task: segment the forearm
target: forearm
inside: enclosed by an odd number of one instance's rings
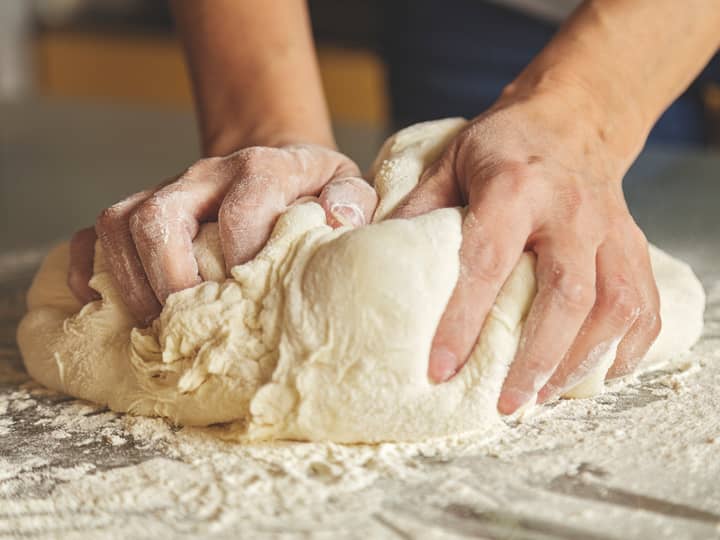
[[[581,103],[584,114],[595,115],[603,125],[601,136],[614,139],[619,151],[634,154],[640,150],[649,131],[660,115],[689,84],[720,46],[720,3],[714,0],[587,0],[572,16],[548,45],[508,89],[509,94],[523,94],[556,86],[571,88],[570,93]]]
[[[293,143],[313,143],[333,147],[334,143],[316,61],[307,11],[303,0],[215,0],[211,2],[192,0],[171,0],[171,5],[185,50],[194,91],[205,155],[223,155],[245,146],[256,145],[274,146]]]

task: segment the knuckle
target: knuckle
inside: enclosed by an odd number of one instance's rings
[[[652,309],[645,313],[642,318],[642,327],[649,337],[654,341],[660,333],[662,329],[662,319],[659,310]]]
[[[274,156],[278,150],[272,148],[259,146],[254,146],[239,150],[236,156],[242,170],[251,170],[263,162]]]
[[[473,261],[471,271],[476,280],[484,282],[494,282],[503,278],[503,272],[506,265],[505,263],[506,257],[503,250],[496,244],[492,242],[488,242],[479,247],[474,248]]]
[[[112,233],[117,230],[127,229],[129,216],[136,203],[149,196],[149,191],[140,191],[126,198],[103,210],[97,217],[95,221],[95,230],[99,237]]]
[[[214,168],[221,164],[225,161],[225,157],[215,156],[211,156],[209,157],[205,157],[198,160],[195,165],[201,168],[205,169],[210,168]]]
[[[508,185],[512,189],[524,189],[528,182],[535,173],[533,168],[526,163],[519,161],[510,161],[501,165],[496,172],[497,176],[505,179]]]
[[[193,179],[204,175],[211,171],[216,169],[224,162],[224,158],[220,157],[208,157],[200,159],[191,165],[184,173],[180,175],[180,179]]]
[[[232,175],[237,183],[247,186],[247,189],[255,189],[261,185],[267,184],[278,185],[292,173],[292,165],[287,159],[290,155],[285,151],[280,149],[256,146],[239,150],[233,164]]]
[[[129,222],[130,229],[133,235],[141,233],[160,221],[164,220],[166,212],[163,206],[151,198],[140,206],[130,215]]]
[[[532,178],[536,173],[531,166],[525,163],[517,161],[509,161],[494,166],[490,166],[485,175],[489,174],[492,180],[487,186],[487,190],[491,193],[496,194],[503,199],[512,201],[517,200],[526,195],[533,185]],[[477,178],[483,176],[478,170]]]
[[[119,205],[114,205],[103,210],[96,219],[95,226],[99,235],[108,234],[118,227],[119,225],[124,223],[126,219],[126,215]]]
[[[608,289],[610,290],[603,291],[602,308],[608,312],[616,319],[624,323],[630,323],[638,317],[640,310],[640,301],[638,293],[632,288],[626,285],[622,285]]]
[[[580,186],[582,185],[580,181],[576,180],[565,185],[562,189],[558,190],[555,195],[556,199],[560,206],[566,213],[570,217],[577,215],[582,207],[583,207],[586,199],[585,191]]]
[[[250,174],[236,180],[232,186],[224,196],[218,212],[218,221],[233,222],[243,218],[248,214],[255,214],[267,211],[281,212],[286,206],[285,193],[280,178],[274,175],[269,177],[256,174]]]
[[[239,198],[235,197],[226,197],[226,199],[221,206],[218,213],[218,222],[221,229],[227,232],[231,232],[243,228],[241,224],[244,222],[241,211]]]
[[[234,198],[235,197],[227,196],[226,197],[219,209],[218,214],[218,223],[222,226],[226,225],[231,222],[234,218],[236,214],[235,208],[236,204]]]
[[[150,199],[141,205],[131,214],[130,219],[131,225],[141,225],[145,222],[153,221],[163,216],[163,206],[153,199]]]
[[[554,290],[557,297],[561,303],[572,309],[578,309],[582,310],[589,309],[595,301],[596,292],[594,283],[583,276],[580,272],[571,270],[564,266],[556,266],[553,270],[550,285]]]

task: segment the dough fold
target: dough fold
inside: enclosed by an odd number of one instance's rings
[[[223,264],[216,224],[204,224],[193,245],[201,276],[211,280],[170,296],[159,317],[148,328],[139,328],[119,298],[98,244],[92,286],[102,298],[81,307],[66,286],[68,244],[57,246],[45,259],[28,294],[29,311],[18,328],[18,342],[29,374],[50,388],[111,407],[115,411],[166,417],[182,425],[233,423],[233,434],[243,440],[282,439],[352,442],[410,441],[493,429],[501,421],[495,407],[505,375],[517,348],[524,321],[536,292],[533,254],[523,255],[500,293],[468,363],[451,381],[435,385],[427,379],[427,361],[433,334],[458,277],[462,214],[460,209],[443,209],[409,220],[384,220],[465,123],[461,118],[414,125],[393,135],[384,145],[371,171],[381,199],[374,224],[355,230],[329,228],[322,208],[312,201],[293,206],[278,220],[269,243],[253,261],[234,268],[230,278],[222,279]],[[661,294],[663,330],[642,365],[649,366],[690,349],[703,329],[704,291],[689,266],[651,246],[651,258]],[[569,394],[582,397],[602,391],[604,375],[614,359],[615,346],[600,352],[599,368]]]

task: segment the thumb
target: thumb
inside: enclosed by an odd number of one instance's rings
[[[319,196],[320,203],[325,210],[328,224],[335,228],[342,226],[358,227],[370,223],[378,203],[378,196],[374,188],[361,178],[357,177],[335,178],[324,187]]]

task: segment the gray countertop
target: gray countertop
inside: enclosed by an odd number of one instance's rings
[[[434,457],[421,449],[385,469],[362,465],[373,481],[346,487],[355,470],[341,468],[335,481],[346,489],[325,491],[332,482],[310,475],[302,478],[307,493],[295,505],[320,506],[324,514],[306,512],[301,519],[290,508],[253,506],[277,481],[282,463],[231,445],[211,447],[199,434],[167,428],[164,437],[150,438],[127,417],[38,388],[25,375],[13,338],[26,289],[45,246],[92,222],[97,210],[127,194],[179,171],[197,156],[193,119],[188,112],[66,103],[32,103],[0,106],[0,340],[0,537],[190,537],[305,538],[313,532],[321,537],[381,538],[720,538],[720,155],[670,148],[647,150],[630,172],[625,185],[631,211],[652,242],[692,264],[709,293],[705,334],[692,353],[702,368],[652,372],[592,400],[563,401],[508,429],[500,438]],[[382,134],[357,127],[339,129],[340,145],[366,167],[380,143]],[[271,469],[267,480],[246,484],[236,480],[242,464]],[[86,488],[93,506],[84,510],[73,503]],[[59,431],[57,418],[81,420]],[[647,439],[668,441],[662,448],[643,443]],[[122,486],[123,494],[113,493],[112,485]],[[172,487],[181,480],[193,488]],[[209,500],[215,501],[212,512],[206,512]],[[161,474],[169,466],[173,479]]]
[[[180,172],[193,163],[199,155],[195,123],[191,110],[167,109],[61,102],[34,102],[9,105],[0,103],[0,215],[3,221],[0,230],[0,252],[56,241],[69,236],[75,230],[92,224],[99,210],[130,194],[156,184]],[[336,131],[339,145],[363,167],[367,167],[382,142],[383,133],[364,126],[337,126]]]

